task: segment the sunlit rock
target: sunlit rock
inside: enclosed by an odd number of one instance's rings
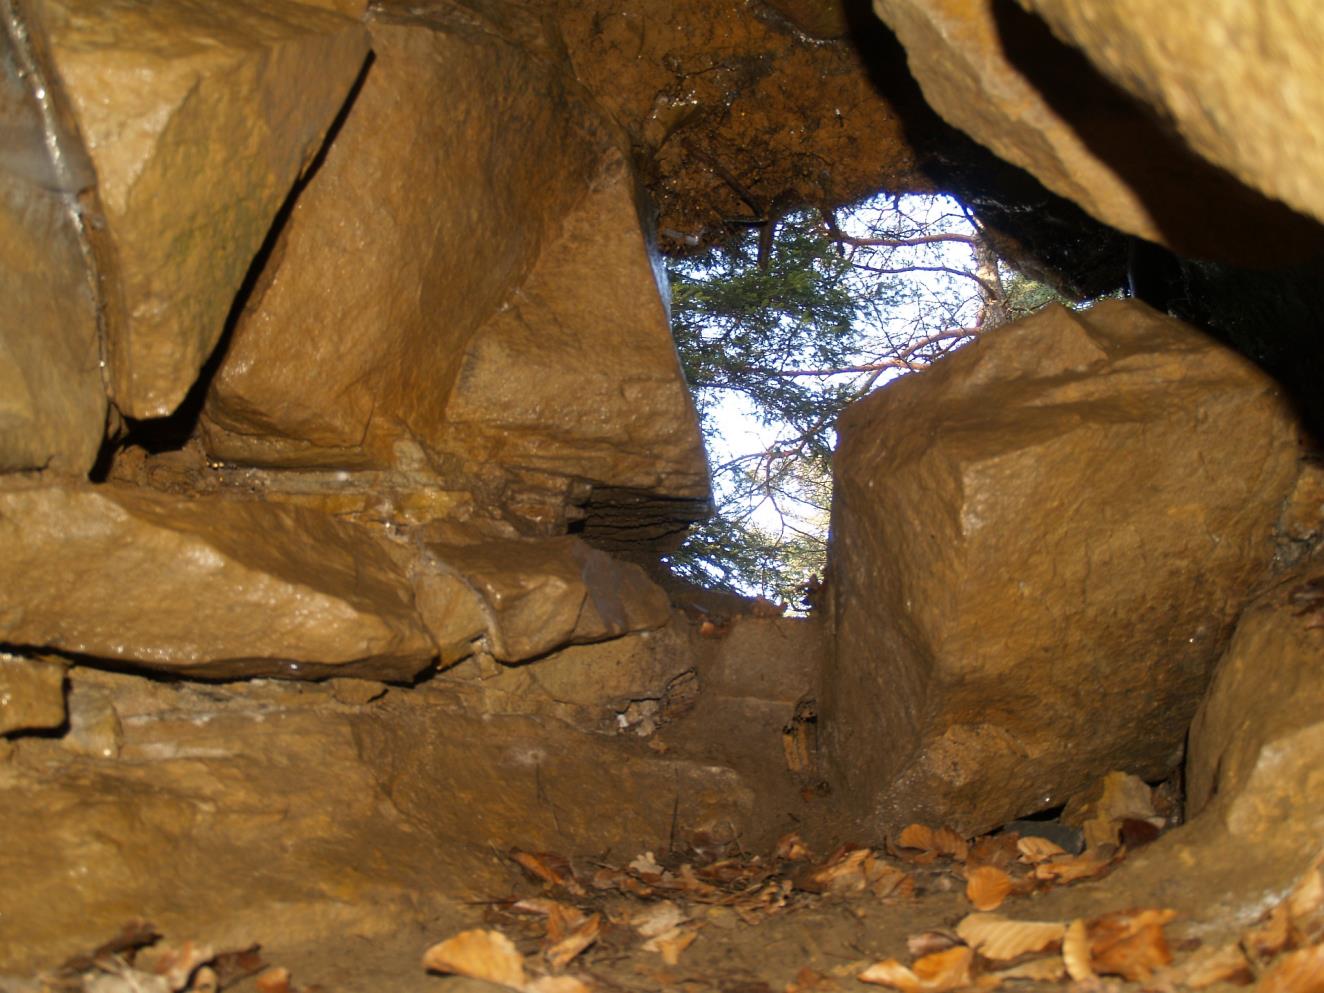
[[[950,824],[968,834],[1062,803],[1105,769],[1162,779],[1180,760],[1184,734],[1246,594],[1271,561],[1274,524],[1295,476],[1296,442],[1293,422],[1273,383],[1243,359],[1136,302],[1107,301],[1080,313],[1056,307],[994,332],[927,371],[898,381],[851,408],[841,421],[830,555],[838,641],[824,680],[824,720],[831,761],[857,816],[876,831],[918,820]]]
[[[414,612],[412,591],[381,543],[368,531],[307,510],[247,500],[174,498],[132,488],[110,486],[8,489],[0,497],[0,642],[95,656],[111,666],[145,667],[212,678],[267,674],[309,678],[339,673],[407,680],[430,663],[437,650]]]
[[[1152,113],[1102,75],[1081,53],[1054,37],[1046,24],[1008,0],[875,0],[875,9],[905,44],[909,65],[930,104],[946,120],[1105,224],[1187,254],[1245,263],[1302,259],[1319,250],[1321,239],[1317,227],[1243,183],[1247,171],[1235,169],[1237,156],[1218,154],[1215,146],[1255,148],[1249,157],[1260,163],[1281,162],[1313,186],[1322,145],[1312,138],[1324,113],[1314,82],[1318,77],[1318,16],[1306,16],[1307,35],[1279,48],[1284,57],[1310,52],[1286,69],[1306,96],[1291,98],[1291,115],[1281,115],[1279,63],[1258,46],[1227,62],[1228,37],[1290,34],[1293,17],[1264,15],[1256,5],[1219,3],[1223,17],[1209,18],[1206,4],[1184,3],[1155,23],[1147,5],[1024,0],[1023,7],[1070,10],[1057,15],[1099,51],[1098,58],[1136,90],[1163,90]],[[1166,123],[1173,115],[1201,121],[1195,127],[1218,134],[1217,142],[1192,134],[1188,145]],[[1264,140],[1250,140],[1243,126]],[[1276,195],[1277,184],[1260,182]],[[1258,123],[1277,118],[1272,128]]]
[[[707,496],[706,468],[695,415],[675,355],[653,255],[642,229],[635,180],[610,125],[576,93],[564,72],[493,36],[382,23],[373,26],[375,61],[354,107],[316,176],[302,194],[214,382],[205,412],[204,437],[212,456],[232,462],[274,466],[394,466],[402,443],[423,454],[447,480],[512,493],[518,505],[525,475],[542,473],[699,499]],[[564,496],[543,512],[514,507],[515,516],[564,518]]]
[[[1248,4],[1239,0],[1180,0],[1156,6],[1141,0],[1017,0],[1021,6],[1043,18],[1058,35],[1079,48],[1108,79],[1149,106],[1163,120],[1170,123],[1193,150],[1258,190],[1320,220],[1324,220],[1324,86],[1324,10],[1311,0]]]
[[[58,728],[65,722],[64,667],[53,662],[28,659],[0,652],[0,735],[18,731],[28,731]]]
[[[362,67],[367,50],[367,35],[358,23],[330,11],[281,0],[251,0],[215,5],[169,0],[147,4],[98,0],[54,0],[41,6],[53,57],[93,163],[106,229],[99,236],[103,278],[111,288],[107,313],[115,404],[135,418],[168,415],[183,398],[220,337],[235,296],[292,185],[313,158]]]

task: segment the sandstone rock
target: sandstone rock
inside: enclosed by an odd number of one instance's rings
[[[0,472],[43,469],[71,475],[85,474],[94,464],[105,422],[107,402],[101,377],[96,288],[79,228],[77,194],[93,182],[91,170],[58,88],[53,86],[38,25],[26,25],[27,37],[12,33],[12,23],[0,26],[0,169],[0,369]]]
[[[1312,854],[1324,833],[1324,562],[1317,557],[1294,570],[1246,609],[1191,727],[1187,773],[1187,813],[1218,820],[1235,843],[1284,849],[1300,858]]]
[[[1192,149],[1259,191],[1324,221],[1324,192],[1318,178],[1324,171],[1324,55],[1324,12],[1308,0],[1261,4],[1224,0],[1214,3],[1186,0],[1156,7],[1141,0],[1017,0],[1021,6],[1043,18],[1059,36],[1079,47],[1101,73],[1170,122]]]
[[[749,824],[750,791],[731,769],[655,756],[632,739],[611,739],[525,718],[476,719],[450,709],[437,694],[393,693],[364,707],[345,706],[325,686],[257,681],[216,688],[74,669],[72,691],[101,690],[114,701],[123,730],[120,760],[71,753],[55,740],[19,739],[10,763],[0,767],[0,900],[0,958],[8,970],[28,970],[95,946],[137,913],[172,935],[195,935],[219,948],[358,936],[372,940],[425,920],[472,920],[473,906],[456,908],[454,901],[485,899],[516,884],[512,867],[492,854],[510,849],[607,852],[617,862],[707,830],[743,831]]]
[[[605,121],[572,90],[566,76],[508,43],[457,31],[379,24],[374,27],[375,64],[322,169],[304,191],[212,387],[203,422],[208,449],[218,459],[262,465],[394,466],[403,440],[418,444],[451,485],[475,484],[490,492],[509,490],[516,506],[527,489],[538,506],[511,507],[537,531],[542,517],[564,518],[564,495],[549,502],[513,475],[545,473],[685,497],[706,498],[707,477],[698,426],[674,351],[652,254],[642,232],[634,178]]]
[[[64,667],[54,663],[27,659],[0,652],[0,736],[16,731],[59,728],[65,722]]]
[[[480,597],[487,624],[487,648],[495,658],[509,662],[529,659],[568,644],[599,641],[667,624],[671,608],[665,593],[648,579],[638,565],[618,561],[572,537],[538,541],[487,542],[464,546],[434,546],[431,550],[442,568],[456,575]],[[424,622],[444,632],[449,628],[450,604],[439,622],[429,621],[430,613],[422,603]],[[442,645],[453,640],[451,635],[438,636]]]
[[[656,705],[654,713],[660,715],[668,688],[681,676],[696,669],[696,652],[687,623],[677,617],[659,630],[642,631],[596,644],[572,645],[546,654],[529,664],[502,665],[480,654],[438,675],[431,682],[460,698],[468,712],[478,715],[545,715],[588,730],[615,733],[632,723],[627,715],[630,705],[648,701]]]
[[[114,664],[141,666],[205,677],[235,677],[262,674],[302,677],[351,674],[384,679],[409,679],[432,660],[436,649],[416,617],[411,590],[378,540],[365,530],[298,508],[219,498],[179,499],[108,484],[100,487],[10,489],[0,493],[0,641],[96,656]]]
[[[1289,260],[1319,249],[1316,228],[1207,163],[1104,78],[1077,51],[1055,39],[1044,23],[1002,0],[875,0],[875,9],[905,44],[910,67],[931,106],[945,119],[1104,223],[1186,254],[1263,264],[1269,259]],[[1225,19],[1194,27],[1206,18],[1205,7],[1192,1],[1158,27],[1138,1],[1113,8],[1101,3],[1024,0],[1024,6],[1107,12],[1094,39],[1104,58],[1126,72],[1133,52],[1143,65],[1185,45],[1182,39],[1208,30],[1209,50],[1189,57],[1200,66],[1176,71],[1189,85],[1169,97],[1198,117],[1207,85],[1241,90],[1244,67],[1255,61],[1266,83],[1253,100],[1279,85],[1273,65],[1258,48],[1229,66],[1222,59]],[[1223,142],[1240,145],[1245,139],[1238,122],[1223,114],[1218,122]],[[1248,10],[1234,19],[1250,28],[1262,15]],[[1307,79],[1319,56],[1312,54],[1301,75]],[[1108,30],[1125,21],[1125,34]],[[1316,149],[1318,142],[1287,141]],[[1319,103],[1313,95],[1301,104]]]
[[[1296,447],[1293,423],[1272,382],[1240,358],[1181,324],[1134,302],[1108,301],[1080,313],[1053,308],[990,334],[924,373],[898,381],[855,406],[841,419],[831,551],[838,640],[823,686],[823,717],[831,758],[857,813],[874,831],[918,820],[950,824],[969,834],[1063,802],[1105,768],[1161,779],[1178,759],[1187,726],[1248,589],[1268,565],[1277,513],[1294,478]]]
[[[781,704],[786,711],[804,697],[815,692],[828,647],[828,631],[818,618],[754,618],[743,616],[736,619],[725,638],[699,640],[700,668],[705,690],[719,696],[755,698]]]
[[[53,0],[42,7],[53,56],[93,162],[106,222],[106,252],[116,263],[117,304],[108,312],[115,403],[135,418],[166,415],[176,408],[218,340],[235,296],[286,195],[312,159],[362,67],[368,44],[364,29],[344,16],[285,0],[243,0],[220,8],[178,0],[144,4],[95,0]]]

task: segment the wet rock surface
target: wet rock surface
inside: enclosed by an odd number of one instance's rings
[[[1091,770],[1118,768],[1161,779],[1179,762],[1184,734],[1246,594],[1269,566],[1278,511],[1296,476],[1296,440],[1290,416],[1271,382],[1238,357],[1138,303],[1109,302],[1077,315],[1056,307],[991,334],[932,369],[886,388],[853,408],[841,422],[832,546],[837,642],[824,679],[824,718],[831,762],[861,823],[875,831],[926,818],[970,833],[1058,804],[1085,785]]]
[[[0,597],[0,641],[104,658],[120,666],[156,668],[213,679],[261,675],[325,676],[337,672],[406,681],[431,662],[437,650],[414,612],[412,592],[379,540],[366,531],[315,513],[271,504],[222,498],[177,499],[131,488],[108,486],[14,488],[0,493],[0,540],[7,551],[0,563],[4,593]]]
[[[345,17],[300,4],[254,0],[229,5],[224,11],[174,0],[149,5],[61,0],[44,6],[42,14],[53,58],[93,166],[106,229],[99,247],[101,278],[113,288],[107,313],[110,366],[116,405],[131,417],[169,415],[186,394],[221,335],[236,294],[292,184],[314,156],[363,65],[369,42],[362,27]]]

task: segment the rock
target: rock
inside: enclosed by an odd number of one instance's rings
[[[0,736],[14,732],[60,728],[65,723],[64,667],[55,663],[26,659],[0,651]]]
[[[1324,75],[1324,12],[1311,3],[1248,4],[1230,0],[1213,3],[1183,0],[1157,8],[1140,0],[1017,0],[1021,6],[1043,18],[1058,36],[1078,47],[1098,70],[1173,126],[1190,148],[1250,186],[1318,220],[1324,220],[1324,192],[1318,178],[1324,171],[1324,92],[1318,82]]]
[[[1165,819],[1158,816],[1153,800],[1153,790],[1140,777],[1114,770],[1085,790],[1072,797],[1066,804],[1061,816],[1062,822],[1080,829],[1087,848],[1097,848],[1105,844],[1118,845],[1125,821],[1147,821],[1157,830],[1165,825]]]
[[[476,715],[545,715],[588,730],[615,733],[635,723],[627,713],[631,706],[650,702],[653,714],[660,714],[670,685],[696,668],[696,652],[687,624],[677,617],[659,630],[642,631],[596,644],[572,645],[544,655],[531,663],[511,666],[495,663],[490,656],[479,655],[438,675],[431,681],[462,700],[467,711]]]
[[[1168,130],[1165,120],[1147,115],[1074,49],[1058,40],[1043,22],[1003,0],[875,0],[875,9],[904,43],[911,70],[932,107],[949,122],[1106,224],[1189,255],[1253,264],[1302,259],[1318,251],[1320,236],[1315,226],[1212,166]],[[1230,65],[1220,56],[1226,47],[1223,16],[1205,24],[1206,8],[1192,0],[1162,20],[1171,33],[1158,29],[1138,0],[1115,8],[1089,0],[1024,0],[1021,6],[1107,14],[1088,30],[1103,60],[1116,63],[1119,73],[1131,72],[1130,56],[1158,64],[1203,31],[1210,42],[1190,45],[1171,77],[1184,78],[1183,88],[1167,97],[1198,118],[1211,82],[1216,90],[1241,90],[1244,66],[1263,57],[1259,48]],[[1220,116],[1216,126],[1224,143],[1240,145],[1246,137],[1234,115]],[[1283,85],[1271,60],[1261,62],[1255,74],[1267,80],[1255,100]],[[1250,28],[1263,17],[1257,9],[1229,19]],[[1314,52],[1300,69],[1302,79],[1313,79],[1309,67],[1320,63]],[[1312,142],[1280,136],[1273,145],[1315,146]],[[1281,101],[1273,100],[1258,117],[1274,117]],[[1321,103],[1313,94],[1300,105]],[[1109,32],[1125,20],[1125,32]]]
[[[827,628],[818,618],[760,618],[737,616],[727,635],[718,639],[700,638],[698,644],[701,655],[700,670],[705,690],[718,696],[754,698],[790,707],[815,691],[829,643]]]
[[[503,662],[525,661],[562,646],[600,641],[665,625],[672,614],[666,594],[648,579],[639,566],[614,559],[572,537],[535,541],[531,540],[431,546],[430,551],[446,574],[456,576],[481,599],[481,615],[486,623],[487,651]],[[420,610],[441,645],[451,643],[454,611],[450,597],[443,602],[444,612],[437,618],[430,598],[420,597]],[[471,610],[461,607],[462,627],[470,627]]]
[[[7,21],[0,33],[0,126],[5,130],[0,149],[0,317],[0,473],[41,469],[65,475],[85,475],[95,461],[106,419],[107,401],[101,376],[96,284],[85,254],[76,195],[93,181],[91,169],[59,88],[50,84],[53,77],[38,24],[25,26],[26,37]]]
[[[925,372],[898,381],[851,408],[841,420],[830,552],[837,638],[820,699],[829,756],[857,816],[876,832],[913,822],[948,823],[967,835],[1064,802],[1104,769],[1124,769],[1151,779],[1163,779],[1178,760],[1187,727],[1248,590],[1270,562],[1275,521],[1295,475],[1296,429],[1273,383],[1244,360],[1183,325],[1136,302],[1106,301],[1079,313],[1055,307],[991,333]]]
[[[0,492],[0,622],[0,641],[95,656],[112,665],[133,665],[210,678],[232,678],[262,674],[301,678],[348,674],[391,680],[411,679],[437,652],[414,612],[412,591],[381,544],[369,531],[299,508],[223,498],[179,499],[123,486],[8,489]]]
[[[219,460],[269,466],[398,466],[403,443],[441,474],[444,486],[494,493],[536,533],[563,531],[566,503],[587,498],[564,493],[567,476],[674,497],[707,498],[707,473],[697,422],[677,361],[650,248],[641,227],[634,176],[611,128],[555,68],[492,36],[381,23],[373,27],[376,62],[322,167],[303,192],[211,388],[203,424],[208,451]]]
[[[1297,858],[1310,855],[1324,833],[1324,562],[1318,556],[1294,570],[1247,607],[1191,727],[1187,775],[1187,814],[1216,819],[1236,844],[1284,850]]]
[[[495,855],[516,846],[535,851],[594,851],[621,865],[640,852],[710,833],[748,830],[751,792],[730,768],[655,756],[635,740],[579,733],[558,724],[519,717],[476,719],[453,709],[436,693],[393,693],[360,709],[345,707],[323,685],[256,681],[218,688],[76,669],[70,673],[75,697],[88,687],[113,699],[123,731],[119,760],[70,753],[55,740],[20,738],[10,763],[0,767],[0,915],[0,959],[9,970],[32,970],[96,946],[135,913],[147,914],[167,935],[199,935],[219,949],[358,936],[369,941],[425,921],[472,920],[473,908],[456,904],[510,891],[519,877],[510,863]],[[49,898],[55,886],[67,899]]]
[[[115,285],[107,314],[115,403],[133,417],[158,417],[174,411],[217,343],[239,288],[291,187],[312,160],[363,65],[368,40],[362,27],[339,14],[282,0],[241,0],[219,9],[182,0],[162,0],[151,4],[107,3],[96,0],[55,0],[42,6],[54,60],[94,166],[106,230],[102,238],[103,277]]]

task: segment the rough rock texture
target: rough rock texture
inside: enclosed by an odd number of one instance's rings
[[[379,23],[373,29],[376,62],[325,161],[301,196],[212,386],[204,419],[206,446],[216,459],[269,466],[402,466],[411,460],[438,473],[437,488],[481,488],[489,504],[510,503],[512,516],[564,525],[564,505],[576,499],[541,476],[586,478],[597,483],[701,501],[707,496],[706,468],[696,420],[676,359],[652,255],[641,227],[634,179],[606,124],[566,77],[507,42],[473,32]],[[551,497],[524,498],[542,486]],[[464,112],[432,114],[439,105]]]
[[[122,486],[14,488],[0,494],[0,641],[95,656],[113,665],[141,666],[206,677],[349,674],[407,680],[430,662],[437,651],[414,612],[412,591],[381,544],[370,532],[300,508],[221,498],[178,499]]]
[[[944,118],[1105,223],[1186,254],[1220,257],[1227,261],[1297,258],[1320,246],[1317,228],[1207,163],[1103,77],[1078,52],[1057,40],[1042,22],[1005,0],[875,0],[876,10],[905,44],[910,65],[929,102]],[[1257,61],[1265,79],[1254,100],[1282,83],[1259,47],[1235,65],[1206,66],[1229,47],[1223,32],[1234,22],[1217,19],[1204,24],[1205,8],[1192,2],[1158,29],[1135,3],[1108,9],[1095,37],[1103,59],[1130,59],[1126,37],[1146,36],[1140,59],[1159,62],[1188,43],[1182,39],[1207,32],[1210,43],[1194,43],[1195,54],[1174,73],[1188,84],[1170,98],[1198,116],[1208,81],[1222,79],[1217,89],[1243,90],[1245,65]],[[1221,141],[1239,146],[1246,140],[1235,112],[1218,112]],[[1247,10],[1235,16],[1236,25],[1251,28],[1263,15]],[[1126,36],[1108,30],[1116,23],[1130,19]],[[1274,117],[1276,100],[1258,117]],[[1318,152],[1318,142],[1312,138],[1299,143]],[[1294,117],[1282,130],[1305,123]],[[1092,12],[1106,4],[1083,3]],[[1307,64],[1301,66],[1305,78],[1313,78]]]
[[[1246,609],[1192,725],[1187,768],[1187,812],[1219,819],[1232,839],[1247,845],[1273,845],[1306,857],[1324,836],[1324,562],[1317,558],[1293,571]]]
[[[696,646],[689,625],[677,616],[659,630],[643,631],[597,644],[574,645],[546,654],[529,664],[503,665],[481,653],[438,675],[431,682],[461,699],[467,711],[475,715],[545,715],[588,730],[615,733],[622,730],[637,730],[635,715],[628,713],[631,704],[655,703],[647,716],[657,718],[672,682],[696,668]]]
[[[572,537],[536,541],[486,542],[461,546],[433,546],[430,550],[438,562],[437,570],[461,580],[480,600],[482,614],[487,618],[487,652],[505,663],[529,659],[565,645],[601,641],[666,624],[671,612],[667,596],[637,565],[618,561]],[[449,626],[445,615],[435,627],[444,630]],[[420,606],[425,622],[432,626],[426,607]]]
[[[29,26],[25,37],[8,22],[0,25],[0,208],[0,412],[0,472],[45,469],[67,474],[87,473],[97,456],[108,405],[101,377],[95,286],[78,222],[77,194],[92,183],[92,174],[60,89],[49,85],[49,66],[38,24]]]
[[[236,294],[291,185],[311,161],[361,69],[368,46],[365,30],[344,16],[285,0],[245,0],[220,7],[178,0],[144,4],[122,0],[51,0],[42,7],[54,59],[93,163],[107,228],[101,243],[102,276],[115,287],[107,314],[115,403],[134,418],[168,415],[185,395],[219,338]]]
[[[145,915],[168,933],[194,935],[221,948],[335,936],[337,942],[382,936],[420,919],[458,921],[473,912],[447,903],[508,892],[514,882],[502,853],[511,848],[570,851],[586,844],[618,861],[678,839],[748,830],[749,790],[733,771],[680,758],[658,757],[633,738],[608,739],[525,718],[474,719],[447,707],[439,696],[395,691],[364,705],[346,706],[320,685],[256,682],[215,689],[74,669],[71,674],[75,733],[84,715],[100,715],[100,752],[70,746],[68,740],[20,739],[10,762],[0,766],[0,910],[0,962],[19,971],[95,946],[134,915]]]
[[[853,407],[841,420],[830,558],[838,641],[824,684],[823,714],[831,761],[858,814],[874,831],[924,819],[972,833],[1062,802],[1107,768],[1160,777],[1178,761],[1185,731],[1247,591],[1269,563],[1274,522],[1295,477],[1296,441],[1292,420],[1273,383],[1239,357],[1139,303],[1107,301],[1079,314],[1055,307],[991,334],[924,373],[901,380]]]
[[[58,728],[65,722],[64,667],[56,663],[37,660],[31,660],[0,652],[0,736],[13,732]]]
[[[1141,0],[1017,0],[1021,6],[1043,18],[1059,36],[1079,47],[1099,71],[1171,123],[1190,148],[1258,190],[1320,220],[1324,220],[1324,110],[1324,13],[1310,0],[1265,4],[1223,0],[1184,0],[1156,7]]]

